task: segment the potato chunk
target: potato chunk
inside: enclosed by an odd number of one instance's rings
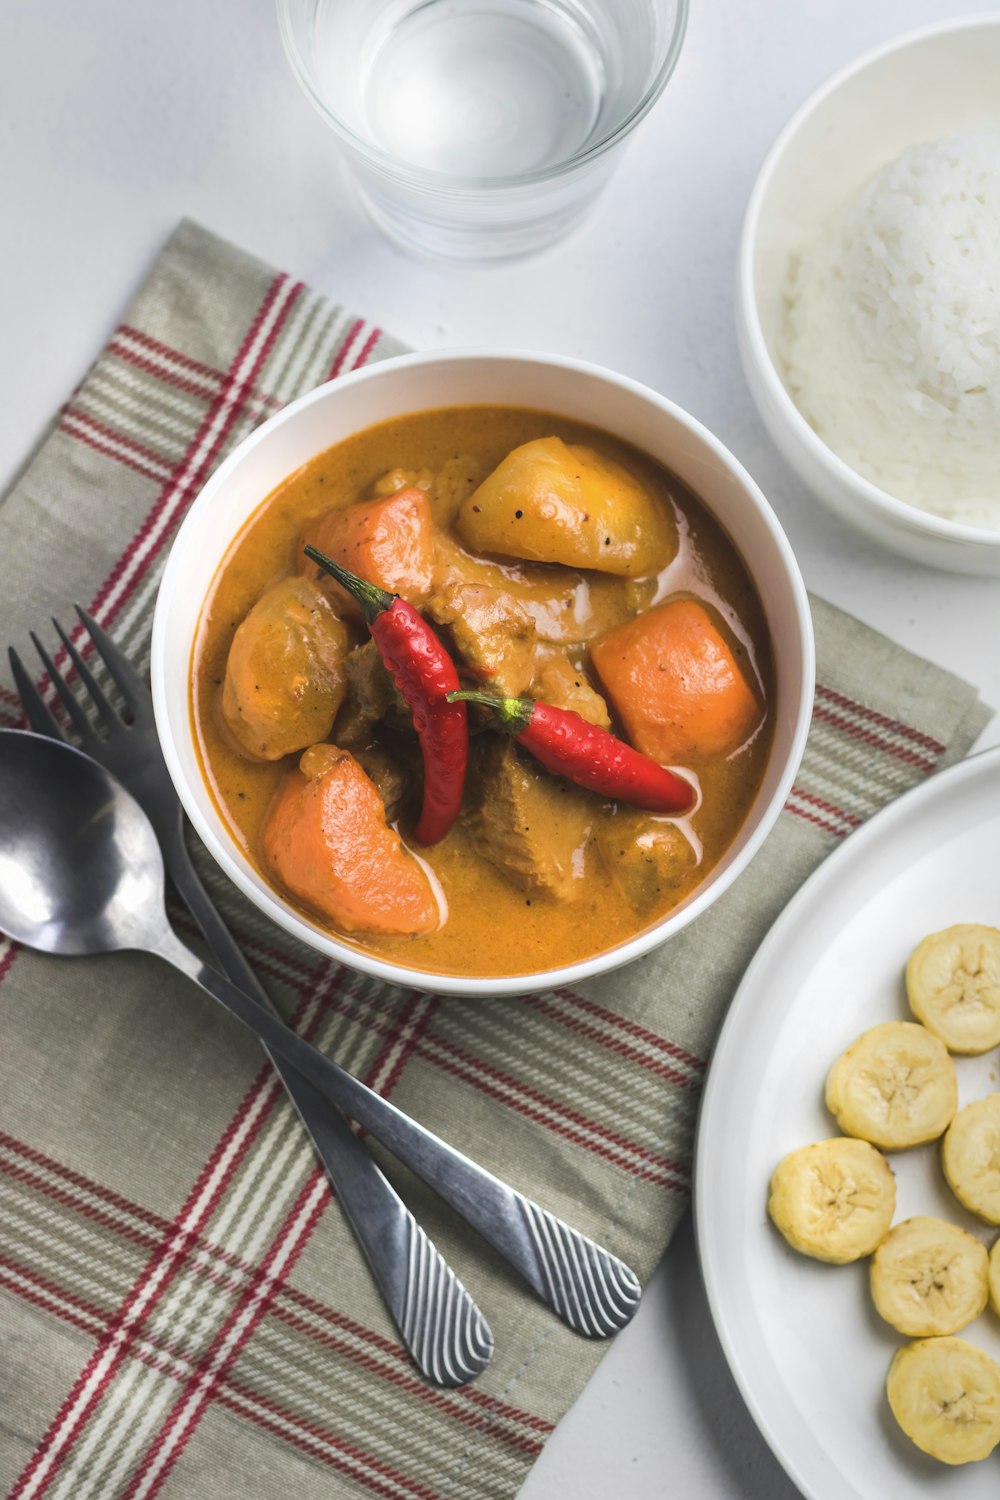
[[[485,585],[455,583],[432,594],[426,607],[429,618],[437,624],[449,627],[460,664],[487,686],[507,696],[517,696],[524,692],[531,681],[537,637],[530,619],[520,603],[508,592]]]
[[[471,549],[542,562],[557,563],[629,577],[645,577],[667,566],[677,550],[676,530],[665,506],[640,481],[615,462],[584,445],[567,445],[557,437],[534,440],[513,450],[460,507],[457,528],[462,541]]]
[[[697,863],[695,851],[678,827],[665,819],[655,819],[643,812],[618,806],[613,817],[602,822],[598,829],[596,843],[604,865],[612,880],[638,915],[643,917],[653,909],[667,891],[678,891]]]
[[[238,627],[229,651],[221,702],[223,718],[232,736],[247,755],[260,760],[275,760],[323,739],[329,733],[344,695],[347,630],[317,583],[300,576],[289,576],[268,588]]]

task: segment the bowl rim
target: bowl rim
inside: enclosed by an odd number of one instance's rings
[[[894,53],[942,35],[983,27],[1000,28],[1000,14],[983,12],[925,25],[870,48],[832,74],[803,100],[786,122],[765,155],[751,189],[741,231],[737,265],[737,308],[741,310],[748,351],[773,403],[797,440],[821,467],[889,522],[905,524],[906,529],[932,539],[1000,549],[1000,529],[984,528],[942,517],[901,499],[859,473],[829,447],[807,421],[795,403],[779,373],[762,330],[754,282],[754,262],[763,202],[787,147],[809,116],[850,79]]]
[[[526,172],[485,177],[436,171],[407,162],[366,140],[351,129],[329,105],[315,82],[312,69],[298,46],[291,17],[292,0],[275,0],[280,39],[293,75],[309,102],[345,145],[352,149],[367,165],[385,177],[410,186],[444,194],[489,198],[497,192],[556,181],[593,161],[627,138],[657,103],[676,69],[685,39],[689,15],[689,0],[673,0],[675,8],[672,28],[662,60],[639,100],[615,127],[577,153],[558,162]]]
[[[571,986],[617,969],[661,945],[713,904],[748,866],[775,825],[800,764],[810,726],[815,676],[815,643],[807,593],[795,555],[773,509],[752,477],[716,436],[686,411],[648,386],[589,361],[526,350],[490,350],[462,348],[404,354],[366,366],[326,382],[288,404],[239,443],[206,481],[190,506],[173,539],[158,590],[153,619],[150,668],[154,713],[161,748],[178,796],[198,836],[227,877],[270,919],[314,950],[364,974],[416,991],[472,997],[515,995]],[[330,399],[336,390],[373,381],[396,368],[472,362],[511,366],[529,364],[562,370],[612,385],[671,417],[704,445],[710,455],[735,479],[766,528],[785,575],[797,627],[795,644],[802,665],[788,756],[767,802],[759,808],[756,825],[735,858],[685,905],[627,941],[596,955],[557,968],[516,975],[479,977],[434,973],[382,959],[315,929],[269,885],[265,892],[252,882],[235,857],[237,852],[220,816],[205,817],[184,775],[172,730],[167,681],[168,642],[167,619],[175,592],[184,588],[180,574],[181,542],[248,454],[308,406]]]

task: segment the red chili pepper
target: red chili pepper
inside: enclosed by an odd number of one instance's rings
[[[501,698],[468,689],[447,694],[450,702],[462,700],[481,703],[491,708],[507,730],[549,770],[599,794],[658,813],[682,813],[690,810],[695,798],[694,789],[688,782],[604,730],[592,724],[574,712],[526,698]]]
[[[449,694],[460,686],[454,663],[433,630],[410,603],[358,577],[311,546],[305,546],[305,553],[358,600],[384,663],[409,706],[421,746],[424,769],[423,809],[413,835],[422,846],[441,840],[455,821],[461,804],[468,758],[467,713],[464,704],[450,701]]]

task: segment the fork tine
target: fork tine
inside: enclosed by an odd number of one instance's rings
[[[145,684],[126,656],[97,623],[79,604],[74,604],[75,611],[90,635],[100,656],[122,695],[130,712],[136,714],[137,704],[143,701],[145,693]]]
[[[59,697],[77,730],[84,739],[93,738],[94,732],[84,711],[76,698],[68,688],[36,633],[31,631],[31,638],[55,689]]]
[[[52,623],[73,663],[101,718],[109,730],[121,726],[120,717],[109,701],[80,654],[58,621],[53,616]]]
[[[60,728],[32,682],[16,650],[10,646],[8,653],[11,668],[18,694],[21,700],[30,728],[35,732],[57,740],[64,739]]]

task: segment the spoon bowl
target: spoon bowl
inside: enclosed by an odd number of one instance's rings
[[[25,945],[51,953],[74,956],[122,949],[155,947],[162,929],[164,870],[159,847],[150,822],[129,793],[109,773],[81,751],[28,731],[0,730],[0,825],[6,830],[0,856],[0,929]]]

